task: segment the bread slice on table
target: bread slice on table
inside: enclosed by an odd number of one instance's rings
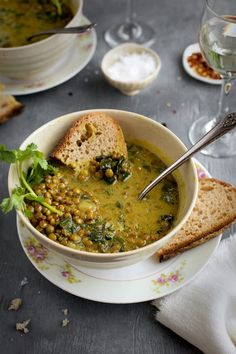
[[[2,124],[9,120],[9,119],[17,114],[19,114],[23,108],[23,105],[14,98],[13,96],[9,95],[0,94],[0,124]]]
[[[220,234],[236,220],[236,188],[230,184],[223,181],[211,178],[208,178],[199,180],[199,192],[197,201],[192,213],[186,223],[182,228],[168,243],[158,250],[157,254],[160,261],[170,258],[184,251],[195,247],[206,242]]]
[[[74,167],[77,171],[88,166],[89,162],[99,156],[123,156],[127,159],[127,149],[123,133],[121,127],[113,118],[106,114],[101,112],[96,112],[85,115],[75,122],[67,132],[58,145],[52,153],[51,156],[59,160],[66,165]]]

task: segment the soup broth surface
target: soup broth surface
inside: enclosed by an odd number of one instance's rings
[[[143,146],[135,144],[128,144],[128,159],[130,164],[131,176],[123,181],[118,180],[115,184],[108,184],[102,179],[96,177],[96,173],[88,178],[82,178],[74,173],[73,169],[60,165],[58,169],[59,173],[56,177],[47,176],[45,182],[35,187],[36,193],[50,200],[54,206],[64,211],[64,226],[68,226],[67,232],[63,228],[63,221],[58,216],[54,217],[51,225],[52,217],[50,213],[44,220],[46,222],[41,222],[40,213],[42,217],[43,211],[41,205],[39,210],[32,204],[34,215],[30,218],[33,225],[40,231],[55,241],[76,249],[92,252],[120,252],[132,250],[145,246],[163,237],[172,227],[177,217],[179,206],[179,195],[177,183],[171,175],[155,187],[144,200],[140,201],[137,197],[143,188],[166,168],[165,164],[154,154]],[[75,223],[74,228],[71,221]]]
[[[58,1],[61,7],[57,7],[52,0],[0,0],[0,47],[16,47],[29,44],[40,40],[47,37],[45,36],[36,37],[29,42],[26,40],[29,36],[37,32],[47,30],[53,28],[58,28],[65,27],[73,17],[73,14],[69,5],[69,1]]]

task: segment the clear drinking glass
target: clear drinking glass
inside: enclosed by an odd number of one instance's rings
[[[126,0],[126,17],[124,22],[108,29],[105,33],[104,37],[106,42],[110,47],[114,47],[121,44],[128,42],[133,42],[147,46],[151,46],[155,41],[156,34],[153,28],[145,23],[139,21],[134,18],[133,6],[134,4],[133,0]]]
[[[222,83],[218,112],[215,117],[204,116],[196,120],[191,127],[189,133],[190,141],[194,144],[218,122],[225,116],[225,112],[236,107],[230,107],[229,100],[233,93],[233,88],[236,76],[236,1],[232,0],[205,0],[205,4],[201,21],[199,33],[199,45],[204,56],[209,65],[217,72],[221,75]],[[201,151],[202,153],[216,157],[229,157],[236,154],[236,132],[233,131]]]

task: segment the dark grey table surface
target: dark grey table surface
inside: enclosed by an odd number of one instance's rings
[[[154,320],[155,310],[149,302],[124,305],[98,303],[74,296],[56,287],[43,277],[31,264],[22,250],[17,234],[15,212],[5,216],[0,215],[0,353],[7,353],[60,353],[105,354],[200,353],[199,350]],[[186,46],[197,41],[197,31],[201,13],[202,2],[194,0],[165,1],[161,0],[134,0],[137,17],[153,26],[157,33],[157,39],[152,48],[159,53],[162,61],[162,68],[156,81],[149,87],[136,96],[132,97],[125,96],[109,86],[98,72],[101,60],[108,48],[103,39],[105,28],[124,19],[125,1],[85,0],[84,13],[90,20],[97,23],[98,42],[95,54],[88,66],[73,78],[57,87],[40,93],[17,97],[25,106],[23,113],[0,127],[0,143],[12,148],[18,147],[27,135],[43,124],[60,115],[74,111],[95,108],[113,108],[132,111],[143,114],[167,125],[186,145],[190,146],[187,133],[192,122],[204,113],[208,114],[216,112],[220,88],[194,80],[185,73],[181,64],[181,55]],[[236,158],[216,159],[198,154],[198,158],[213,176],[236,184]],[[8,166],[1,164],[0,169],[1,190],[0,197],[7,196],[7,180]],[[15,323],[31,317],[31,332],[25,335],[15,331]],[[23,307],[17,312],[7,311],[9,300],[19,296],[23,299]],[[68,308],[70,324],[65,328],[61,328],[62,308]],[[21,289],[20,283],[24,276],[28,278],[29,283]]]

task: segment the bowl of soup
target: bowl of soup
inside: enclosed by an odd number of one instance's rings
[[[76,38],[76,34],[41,36],[28,41],[27,38],[34,33],[53,28],[69,27],[81,25],[83,0],[60,0],[56,1],[50,0],[34,0],[26,1],[12,0],[10,1],[0,1],[0,13],[3,14],[0,24],[0,74],[7,78],[25,81],[31,80],[36,77],[45,75],[53,66],[63,60],[69,52]]]
[[[192,160],[188,161],[151,191],[142,201],[137,199],[140,191],[169,165],[185,152],[186,148],[177,136],[168,129],[150,118],[131,112],[109,109],[74,112],[57,118],[47,123],[32,133],[22,144],[20,148],[24,149],[33,142],[48,157],[73,123],[88,113],[102,112],[107,114],[118,122],[123,132],[127,144],[128,156],[127,161],[121,160],[119,156],[113,158],[105,156],[98,156],[91,166],[91,175],[75,174],[74,169],[56,161],[56,172],[52,175],[48,175],[41,181],[33,187],[36,194],[42,197],[61,212],[60,216],[50,212],[36,203],[29,201],[27,207],[31,214],[28,218],[21,212],[17,212],[23,224],[42,245],[61,256],[67,261],[74,264],[95,268],[116,268],[136,263],[151,256],[175,235],[187,220],[195,204],[198,190],[198,181],[195,165]],[[10,193],[19,182],[16,166],[12,164],[10,168],[9,175],[9,189]],[[114,180],[115,172],[118,177]]]

